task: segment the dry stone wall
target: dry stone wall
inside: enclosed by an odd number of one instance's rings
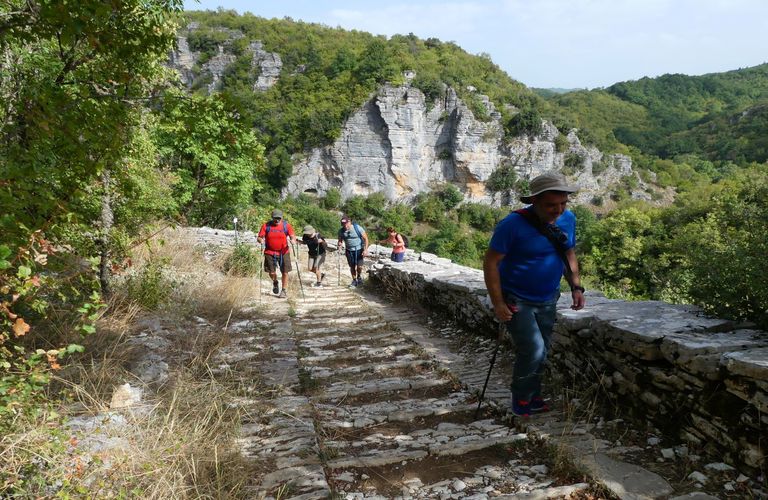
[[[570,295],[561,298],[551,359],[552,367],[582,384],[598,385],[628,413],[648,420],[669,434],[699,445],[727,461],[756,470],[765,469],[768,437],[768,333],[744,327],[727,320],[704,316],[698,308],[655,301],[631,302],[607,299],[599,293],[587,292],[587,308],[581,311],[570,310]],[[373,246],[370,252],[380,257],[369,273],[380,290],[431,307],[479,332],[495,332],[496,328],[481,271],[461,266],[430,254],[408,251],[405,263],[388,261],[389,249]]]

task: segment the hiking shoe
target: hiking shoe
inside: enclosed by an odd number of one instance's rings
[[[280,290],[279,289],[279,285],[278,281],[273,281],[273,287],[272,291],[274,294],[278,294]]]
[[[319,281],[315,283],[310,286],[315,287],[317,288],[322,287],[322,283]]]
[[[530,404],[530,412],[545,412],[550,411],[550,408],[544,399],[540,396],[536,396],[531,399]]]
[[[512,413],[517,416],[524,417],[529,417],[531,412],[531,406],[529,400],[518,399],[513,396],[512,401]]]
[[[278,297],[279,298],[287,298],[287,293],[285,289],[282,289],[279,294]]]
[[[325,273],[321,273],[320,282],[323,282],[321,281],[325,278],[326,274]]]
[[[357,286],[361,286],[363,285],[363,281],[362,278],[357,278]]]
[[[348,286],[348,288],[356,288],[357,286],[357,280],[355,279],[353,279],[351,283]]]

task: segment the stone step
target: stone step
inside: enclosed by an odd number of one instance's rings
[[[465,392],[456,392],[441,398],[409,399],[398,401],[381,401],[357,406],[316,404],[315,409],[323,418],[323,425],[336,428],[358,428],[388,422],[410,422],[418,418],[440,416],[475,410],[476,404],[472,401],[473,396]]]
[[[424,375],[413,377],[394,377],[371,381],[365,381],[356,383],[344,382],[333,383],[323,389],[321,394],[317,395],[312,399],[319,400],[338,400],[346,397],[364,394],[372,394],[392,392],[397,391],[414,390],[435,387],[449,383],[450,379],[445,379],[435,376],[428,376]],[[381,394],[382,399],[386,397],[386,394]]]
[[[389,326],[386,322],[378,320],[380,321],[368,322],[356,322],[336,323],[332,326],[327,326],[301,329],[295,332],[303,337],[312,336],[320,336],[326,334],[336,334],[342,331],[346,331],[351,336],[364,332],[377,330]]]
[[[315,336],[309,338],[305,338],[297,343],[302,348],[313,349],[337,345],[346,342],[360,342],[373,343],[377,341],[381,341],[391,339],[399,339],[403,336],[397,334],[396,332],[388,331],[380,333],[368,334],[363,336],[356,334],[359,332],[338,332],[337,330],[336,334],[329,335]],[[346,335],[339,335],[339,333],[346,333]]]
[[[416,356],[409,356],[395,361],[361,364],[353,366],[341,368],[336,367],[332,368],[316,365],[303,368],[314,379],[342,378],[353,377],[358,379],[363,376],[370,379],[369,375],[388,371],[390,370],[412,368],[416,369],[433,365],[433,361],[426,359],[414,359]]]
[[[331,468],[368,467],[395,463],[407,456],[418,458],[429,456],[456,456],[500,445],[508,444],[528,439],[527,434],[518,433],[506,426],[498,424],[491,420],[483,420],[466,424],[442,423],[435,427],[402,434],[371,434],[357,441],[326,440],[321,444],[325,450],[333,450],[339,457],[329,461],[325,464]]]
[[[359,323],[376,322],[381,322],[382,318],[377,314],[369,314],[364,316],[356,315],[347,315],[345,310],[337,317],[323,318],[322,320],[312,317],[312,314],[302,318],[298,317],[293,321],[297,331],[302,331],[302,327],[307,326],[317,326],[318,323],[326,327],[336,325],[353,327]]]
[[[312,354],[313,355],[302,357],[302,364],[316,364],[336,362],[343,360],[372,359],[393,356],[406,351],[414,350],[414,344],[408,341],[404,341],[399,343],[382,346],[371,346],[360,344],[339,349],[313,349]]]

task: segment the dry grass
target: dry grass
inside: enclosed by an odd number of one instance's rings
[[[214,376],[209,368],[212,355],[229,340],[224,326],[247,305],[252,305],[259,291],[256,279],[227,276],[218,271],[227,253],[212,254],[192,245],[182,231],[166,230],[136,251],[132,261],[138,269],[151,259],[163,259],[175,285],[174,294],[157,312],[146,312],[117,287],[97,325],[97,333],[80,341],[87,351],[72,359],[51,385],[50,401],[62,401],[57,412],[43,408],[36,418],[16,422],[13,432],[0,436],[0,496],[41,497],[55,496],[175,498],[238,498],[247,496],[245,489],[254,477],[249,464],[232,442],[244,417],[240,408],[232,404],[242,391],[236,378]],[[128,369],[145,347],[128,339],[148,324],[159,324],[173,333],[164,337],[172,343],[163,354],[170,366],[170,381],[157,391],[154,387],[142,386],[145,405],[119,414],[108,410],[114,388],[128,381],[133,386],[142,385]],[[81,435],[59,423],[60,417],[91,417],[94,427]],[[213,326],[204,326],[191,317],[202,316]],[[117,425],[102,421],[115,414]],[[95,439],[101,448],[83,444]]]

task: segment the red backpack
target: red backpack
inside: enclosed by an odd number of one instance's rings
[[[265,228],[265,245],[267,250],[278,252],[282,252],[288,245],[287,237],[288,239],[288,231],[287,222],[283,220],[282,228],[279,226],[274,226],[270,223],[266,223]]]

